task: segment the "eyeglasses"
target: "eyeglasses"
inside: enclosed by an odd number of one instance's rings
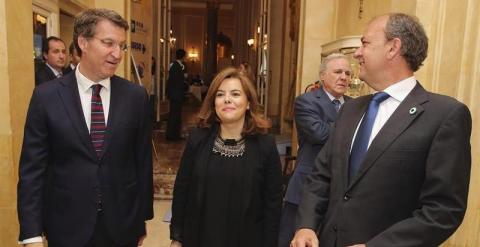
[[[118,47],[123,51],[125,52],[128,50],[129,46],[125,43],[119,43],[113,40],[108,38],[104,39],[102,39],[95,37],[91,37],[93,38],[100,41],[102,45],[106,48],[110,49],[114,49]]]

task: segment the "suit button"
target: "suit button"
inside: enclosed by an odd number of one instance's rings
[[[348,201],[350,199],[350,195],[347,193],[345,194],[343,199],[345,200],[343,201]]]

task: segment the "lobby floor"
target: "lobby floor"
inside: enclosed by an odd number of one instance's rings
[[[153,220],[147,222],[147,238],[144,240],[143,247],[170,247],[169,230],[169,222],[163,222],[163,217],[170,208],[171,204],[171,200],[154,200],[154,210],[155,216]]]

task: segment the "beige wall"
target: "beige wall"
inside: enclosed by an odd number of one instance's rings
[[[303,0],[299,3],[301,4],[300,23],[299,36],[297,86],[296,93],[303,92],[307,85],[317,80],[319,76],[318,71],[321,59],[321,45],[333,40],[335,36],[335,28],[334,30],[336,16],[337,2],[330,0]]]
[[[480,187],[480,160],[479,156],[480,144],[480,107],[478,103],[478,96],[480,92],[480,32],[479,0],[440,0],[436,1],[426,0],[379,0],[363,1],[363,9],[362,18],[358,19],[359,1],[353,0],[340,0],[332,1],[331,5],[337,5],[335,17],[336,21],[330,22],[331,12],[330,7],[326,8],[319,1],[311,0],[303,0],[306,7],[302,17],[306,26],[299,31],[304,40],[304,48],[299,50],[299,61],[304,64],[299,69],[300,75],[296,83],[304,86],[305,82],[312,79],[318,73],[311,65],[319,62],[316,53],[319,49],[315,44],[331,37],[339,38],[343,36],[360,35],[370,19],[375,16],[390,12],[404,12],[417,15],[425,27],[429,40],[429,53],[424,65],[416,74],[417,79],[429,90],[454,97],[468,106],[472,114],[473,123],[471,143],[472,147],[472,170],[469,201],[467,213],[461,228],[442,246],[480,246]],[[313,30],[322,30],[314,27],[323,26],[325,34],[312,34]],[[329,17],[326,21],[318,16]],[[311,52],[315,54],[307,54]]]
[[[150,93],[152,84],[151,79],[151,68],[152,46],[152,35],[153,31],[152,18],[152,0],[146,0],[139,2],[131,2],[131,20],[134,20],[143,24],[143,29],[139,26],[135,26],[135,32],[131,34],[131,41],[145,45],[145,54],[143,51],[139,50],[130,49],[130,52],[133,54],[137,67],[140,66],[144,68],[142,81],[142,84]],[[137,82],[136,76],[132,74],[131,81]],[[133,70],[132,73],[136,73]]]
[[[0,168],[0,242],[2,246],[15,246],[18,235],[18,227],[16,209],[16,188],[18,169],[18,163],[23,133],[23,128],[28,102],[32,92],[34,84],[32,50],[33,46],[32,1],[18,1],[0,0],[0,116]]]

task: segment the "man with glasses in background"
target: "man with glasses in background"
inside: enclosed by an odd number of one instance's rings
[[[151,123],[148,112],[148,97],[145,89],[126,80],[114,75],[126,49],[126,33],[129,27],[127,22],[114,11],[103,9],[89,9],[75,17],[73,41],[81,59],[75,72],[35,88],[31,101],[27,117],[19,171],[18,196],[18,210],[20,226],[20,243],[30,246],[43,246],[41,235],[46,235],[49,247],[62,246],[116,246],[134,247],[141,244],[145,235],[145,221],[153,218],[152,164],[151,143]]]

